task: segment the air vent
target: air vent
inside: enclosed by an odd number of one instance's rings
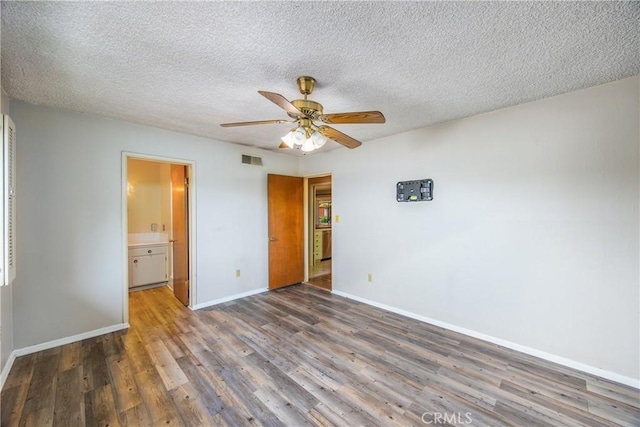
[[[256,157],[242,154],[242,163],[245,164],[258,166],[262,166],[263,165],[262,158],[260,157]]]

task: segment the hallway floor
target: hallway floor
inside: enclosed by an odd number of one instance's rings
[[[331,259],[328,259],[310,267],[309,278],[308,283],[314,286],[327,290],[332,290],[332,263]]]

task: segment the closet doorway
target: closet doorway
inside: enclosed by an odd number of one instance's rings
[[[332,188],[331,175],[308,178],[308,192],[309,198],[308,202],[309,246],[309,260],[308,283],[326,290],[332,290]]]

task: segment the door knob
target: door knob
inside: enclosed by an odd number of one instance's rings
[[[269,241],[276,241],[276,238],[274,237],[269,237]]]

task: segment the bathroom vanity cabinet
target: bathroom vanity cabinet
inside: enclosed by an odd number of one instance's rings
[[[151,245],[140,245],[129,248],[129,288],[165,282],[168,282],[167,255],[167,244],[155,244]]]

